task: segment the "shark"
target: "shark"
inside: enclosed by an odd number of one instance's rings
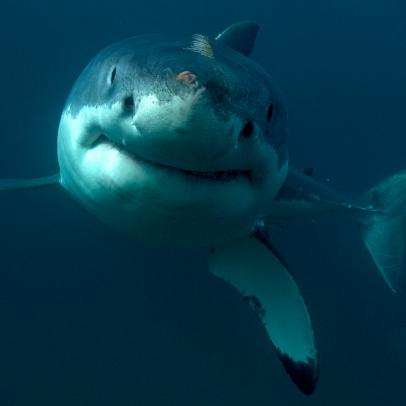
[[[208,270],[235,288],[262,324],[286,372],[303,394],[311,394],[316,389],[319,373],[319,358],[310,315],[298,286],[283,256],[274,246],[273,226],[289,219],[326,213],[347,213],[362,226],[361,238],[388,287],[397,293],[403,285],[406,207],[406,172],[397,173],[385,179],[358,198],[350,201],[324,183],[316,180],[310,170],[296,170],[289,164],[288,145],[287,112],[281,91],[273,79],[251,56],[259,29],[258,23],[243,20],[228,27],[215,37],[199,34],[184,36],[157,34],[135,36],[106,47],[91,60],[75,82],[62,111],[57,138],[58,173],[34,179],[3,179],[0,183],[0,191],[37,188],[63,188],[80,204],[105,223],[144,243],[185,249],[200,247],[208,250]]]

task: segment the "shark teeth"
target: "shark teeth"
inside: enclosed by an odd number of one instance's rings
[[[225,182],[233,180],[241,176],[250,176],[250,171],[246,170],[235,170],[213,171],[193,171],[180,169],[181,172],[189,176],[192,176],[198,178]]]

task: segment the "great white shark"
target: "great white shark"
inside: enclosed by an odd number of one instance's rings
[[[60,173],[42,178],[0,181],[0,190],[61,186],[89,211],[111,226],[124,230],[139,240],[154,244],[181,247],[208,247],[210,271],[235,287],[261,321],[284,367],[296,385],[306,394],[313,393],[318,379],[319,361],[310,317],[301,293],[282,256],[272,245],[272,226],[286,219],[329,212],[347,212],[362,225],[362,238],[376,265],[390,289],[396,292],[401,288],[404,265],[404,233],[406,210],[406,172],[398,173],[384,180],[357,200],[348,201],[326,185],[315,180],[310,173],[292,169],[288,162],[287,113],[280,90],[272,78],[250,57],[259,27],[254,21],[233,24],[214,38],[199,34],[183,37],[164,35],[141,35],[121,41],[105,48],[88,64],[75,83],[68,97],[60,119],[57,150]]]

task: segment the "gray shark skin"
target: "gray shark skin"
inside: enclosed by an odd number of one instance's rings
[[[105,49],[88,65],[75,84],[67,100],[61,120],[58,138],[58,152],[62,185],[92,212],[104,221],[128,231],[136,237],[155,243],[202,246],[212,245],[252,233],[256,226],[258,211],[264,217],[268,207],[258,207],[273,198],[283,181],[287,170],[286,115],[279,90],[272,80],[257,64],[220,41],[210,41],[202,35],[181,38],[158,35],[146,35],[128,39]],[[272,122],[267,121],[269,105],[274,109]],[[115,159],[117,149],[122,152],[120,159]],[[89,177],[88,161],[94,174]],[[234,209],[234,216],[225,214]],[[106,162],[112,163],[106,172]]]
[[[91,213],[113,227],[121,229],[136,239],[152,244],[182,247],[206,247],[210,249],[209,270],[236,288],[261,322],[280,360],[293,381],[303,393],[310,394],[315,390],[319,371],[318,355],[310,317],[300,291],[283,258],[273,247],[271,227],[273,223],[300,216],[346,212],[363,224],[363,240],[384,279],[393,292],[399,290],[403,280],[406,173],[399,173],[385,180],[357,200],[349,201],[305,173],[289,168],[287,144],[287,116],[281,93],[272,78],[249,57],[259,28],[254,22],[240,22],[229,27],[214,38],[199,34],[183,37],[164,35],[144,35],[130,38],[105,48],[89,63],[72,88],[62,113],[58,133],[58,160],[61,173],[38,179],[0,181],[0,190],[61,186]]]

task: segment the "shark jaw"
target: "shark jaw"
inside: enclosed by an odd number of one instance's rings
[[[183,176],[191,177],[197,181],[218,182],[229,182],[234,180],[245,179],[253,183],[253,171],[249,169],[231,169],[211,171],[195,170],[186,169],[164,164],[144,158],[138,153],[135,152],[131,149],[122,144],[119,144],[103,134],[100,134],[93,143],[92,147],[102,144],[104,144],[114,150],[138,164],[141,162],[147,165],[151,165],[157,169],[162,169],[162,170]]]
[[[137,129],[132,118],[123,114],[116,105],[106,106],[85,106],[74,115],[67,106],[61,117],[58,140],[58,154],[61,171],[61,183],[69,193],[92,213],[109,225],[128,232],[139,240],[155,244],[182,246],[207,246],[251,234],[255,229],[260,218],[266,213],[269,205],[286,176],[287,166],[279,167],[277,152],[268,144],[257,143],[250,149],[239,152],[226,136],[230,133],[217,129],[215,134],[197,129],[200,133],[178,135],[174,132],[161,135],[157,132],[145,131],[143,126]]]

